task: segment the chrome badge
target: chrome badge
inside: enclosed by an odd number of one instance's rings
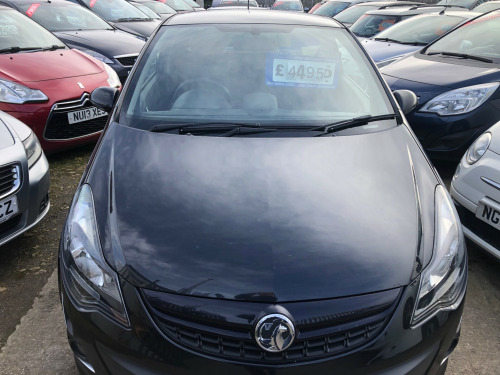
[[[255,338],[258,345],[263,349],[269,352],[281,352],[287,349],[292,343],[295,337],[295,329],[293,323],[286,316],[279,314],[271,314],[260,319],[255,328]]]
[[[84,85],[80,82],[77,82],[78,86],[82,89],[84,89]]]

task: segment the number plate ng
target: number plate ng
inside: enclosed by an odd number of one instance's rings
[[[500,231],[500,204],[490,199],[486,198],[479,202],[476,211],[476,217],[494,227]]]

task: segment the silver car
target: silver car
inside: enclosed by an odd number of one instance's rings
[[[500,167],[500,121],[483,134],[471,145],[458,166],[452,181],[450,191],[453,198],[463,226],[464,233],[468,238],[494,256],[500,260],[500,177],[499,173]]]
[[[36,136],[29,127],[12,116],[0,111],[0,245],[4,244],[36,225],[47,213],[50,206],[48,193],[50,184],[49,165]]]

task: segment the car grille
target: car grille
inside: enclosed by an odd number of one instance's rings
[[[126,67],[128,67],[133,66],[138,56],[136,53],[135,55],[117,56],[114,57],[119,61],[119,63],[122,65]]]
[[[0,199],[12,194],[19,189],[21,181],[20,166],[17,164],[8,164],[10,165],[0,166]]]
[[[257,345],[254,336],[256,322],[262,317],[263,303],[207,299],[143,290],[143,297],[150,312],[162,332],[171,340],[181,346],[209,356],[246,363],[261,364],[280,364],[303,362],[346,354],[373,340],[380,334],[392,315],[400,298],[400,290],[377,293],[378,299],[370,299],[370,308],[347,310],[341,308],[343,299],[282,304],[295,319],[296,337],[289,349],[279,353],[266,352]],[[245,317],[245,323],[237,324],[216,311],[219,309],[229,311],[236,321],[241,317]],[[203,306],[208,301],[211,306],[217,306],[216,310],[203,312]],[[336,312],[319,316],[318,311]],[[349,298],[358,300],[363,303],[364,296]],[[310,315],[304,315],[304,311],[308,311]]]
[[[93,107],[90,101],[90,96],[88,93],[84,93],[80,99],[73,100],[56,103],[52,108],[51,112],[48,119],[44,134],[44,138],[48,140],[67,140],[86,136],[97,133],[103,130],[109,116],[100,117],[81,122],[70,124],[68,120],[68,113],[71,112]]]
[[[476,217],[475,214],[464,207],[455,202],[456,207],[461,221],[464,226],[482,239],[495,248],[500,249],[500,231]]]

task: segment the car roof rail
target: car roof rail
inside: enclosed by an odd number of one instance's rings
[[[411,6],[418,5],[420,4],[417,2],[410,2],[399,1],[395,2],[392,2],[377,9],[381,10],[389,8],[394,7]],[[369,2],[365,3],[363,4],[369,4]]]

